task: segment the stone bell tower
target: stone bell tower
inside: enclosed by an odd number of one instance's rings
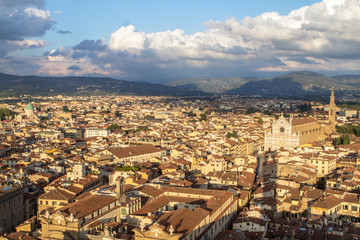
[[[118,203],[121,204],[126,202],[125,186],[125,182],[124,178],[119,176],[119,177],[116,178],[116,198],[118,199]]]
[[[329,110],[328,121],[330,125],[331,131],[334,132],[336,131],[336,119],[335,121],[336,109],[334,93],[334,89],[332,89],[331,94],[329,106]]]

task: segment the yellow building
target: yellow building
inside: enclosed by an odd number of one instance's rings
[[[328,217],[333,221],[342,219],[347,218],[353,218],[360,219],[360,206],[359,197],[357,194],[349,193],[344,193],[342,198],[335,196],[326,196],[314,202],[311,206],[311,215],[318,216],[323,216]]]
[[[238,202],[231,192],[177,187],[160,187],[158,190],[159,194],[157,198],[143,206],[140,210],[135,212],[129,216],[128,220],[129,224],[139,226],[133,230],[135,234],[135,240],[165,239],[170,240],[174,240],[181,239],[185,240],[202,239],[213,239],[218,233],[228,229],[237,212],[237,208]],[[153,222],[146,221],[146,216],[151,216],[157,212],[162,212],[163,214]]]
[[[136,197],[127,198],[125,194],[124,179],[120,177],[116,179],[116,188],[112,187],[102,188],[95,192],[87,193],[76,201],[61,207],[56,210],[51,211],[47,210],[39,216],[41,224],[41,235],[40,239],[52,240],[55,239],[74,240],[87,239],[85,235],[92,232],[97,225],[102,225],[110,221],[121,221],[122,216],[125,216],[139,210],[141,205],[140,198]]]
[[[69,203],[70,202],[74,199],[76,195],[73,193],[62,188],[56,188],[39,196],[38,201],[38,209],[39,213],[43,211],[44,210],[55,210]]]
[[[307,160],[306,159],[306,164],[315,166],[317,169],[318,176],[324,176],[330,173],[334,170],[336,169],[336,157],[328,156],[320,156],[322,157],[311,158]]]

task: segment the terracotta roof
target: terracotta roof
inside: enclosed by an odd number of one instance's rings
[[[339,198],[332,196],[326,196],[325,198],[317,200],[312,206],[320,208],[329,209],[333,208],[333,207],[337,206],[343,202],[343,200]]]
[[[292,120],[292,126],[302,125],[305,124],[312,123],[316,122],[317,124],[317,120],[312,117],[309,116],[309,117],[298,119],[296,119]]]
[[[309,189],[304,192],[304,196],[305,198],[316,199],[320,198],[322,196],[323,190],[319,189]]]
[[[143,186],[143,187],[139,189],[139,192],[145,193],[145,194],[150,196],[155,197],[159,196],[165,192],[162,190],[149,185],[147,185]]]
[[[359,203],[359,198],[357,194],[347,193],[345,193],[344,200],[343,200],[344,202],[355,203]]]
[[[59,209],[60,211],[65,212],[69,214],[72,213],[75,217],[79,219],[84,217],[118,200],[114,197],[108,196],[95,195],[92,195],[85,198],[69,204]]]
[[[8,239],[15,240],[34,240],[36,239],[24,233],[20,232],[14,232],[16,233],[12,233],[7,236]]]
[[[66,189],[71,192],[75,194],[77,194],[83,191],[83,189],[72,185],[71,185],[66,188]]]
[[[247,238],[245,235],[245,234],[238,230],[229,230],[221,232],[215,237],[215,239],[213,240],[250,240],[250,238]]]
[[[52,190],[39,196],[39,199],[59,200],[64,200],[69,201],[75,197],[75,194],[69,192],[60,188],[56,188]]]
[[[140,145],[136,146],[132,146],[123,148],[113,149],[109,151],[118,158],[125,158],[135,156],[152,153],[164,151],[164,149],[159,149],[152,145]]]
[[[148,213],[151,213],[156,211],[171,202],[184,203],[201,205],[207,202],[203,199],[195,198],[184,197],[170,196],[163,196],[159,198],[146,204],[140,209],[133,214],[136,215],[148,215]]]
[[[184,209],[181,209],[165,213],[156,222],[166,227],[167,231],[169,231],[170,225],[174,228],[174,233],[179,233],[184,234],[184,235],[188,233],[202,221],[209,213],[203,209],[197,208],[193,210],[191,210],[187,208],[182,208]]]

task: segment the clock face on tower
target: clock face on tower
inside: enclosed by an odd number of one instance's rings
[[[280,130],[280,132],[284,132],[285,131],[284,127],[281,127]]]

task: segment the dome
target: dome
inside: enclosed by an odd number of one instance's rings
[[[32,104],[30,102],[25,108],[25,110],[34,110],[34,108]]]

